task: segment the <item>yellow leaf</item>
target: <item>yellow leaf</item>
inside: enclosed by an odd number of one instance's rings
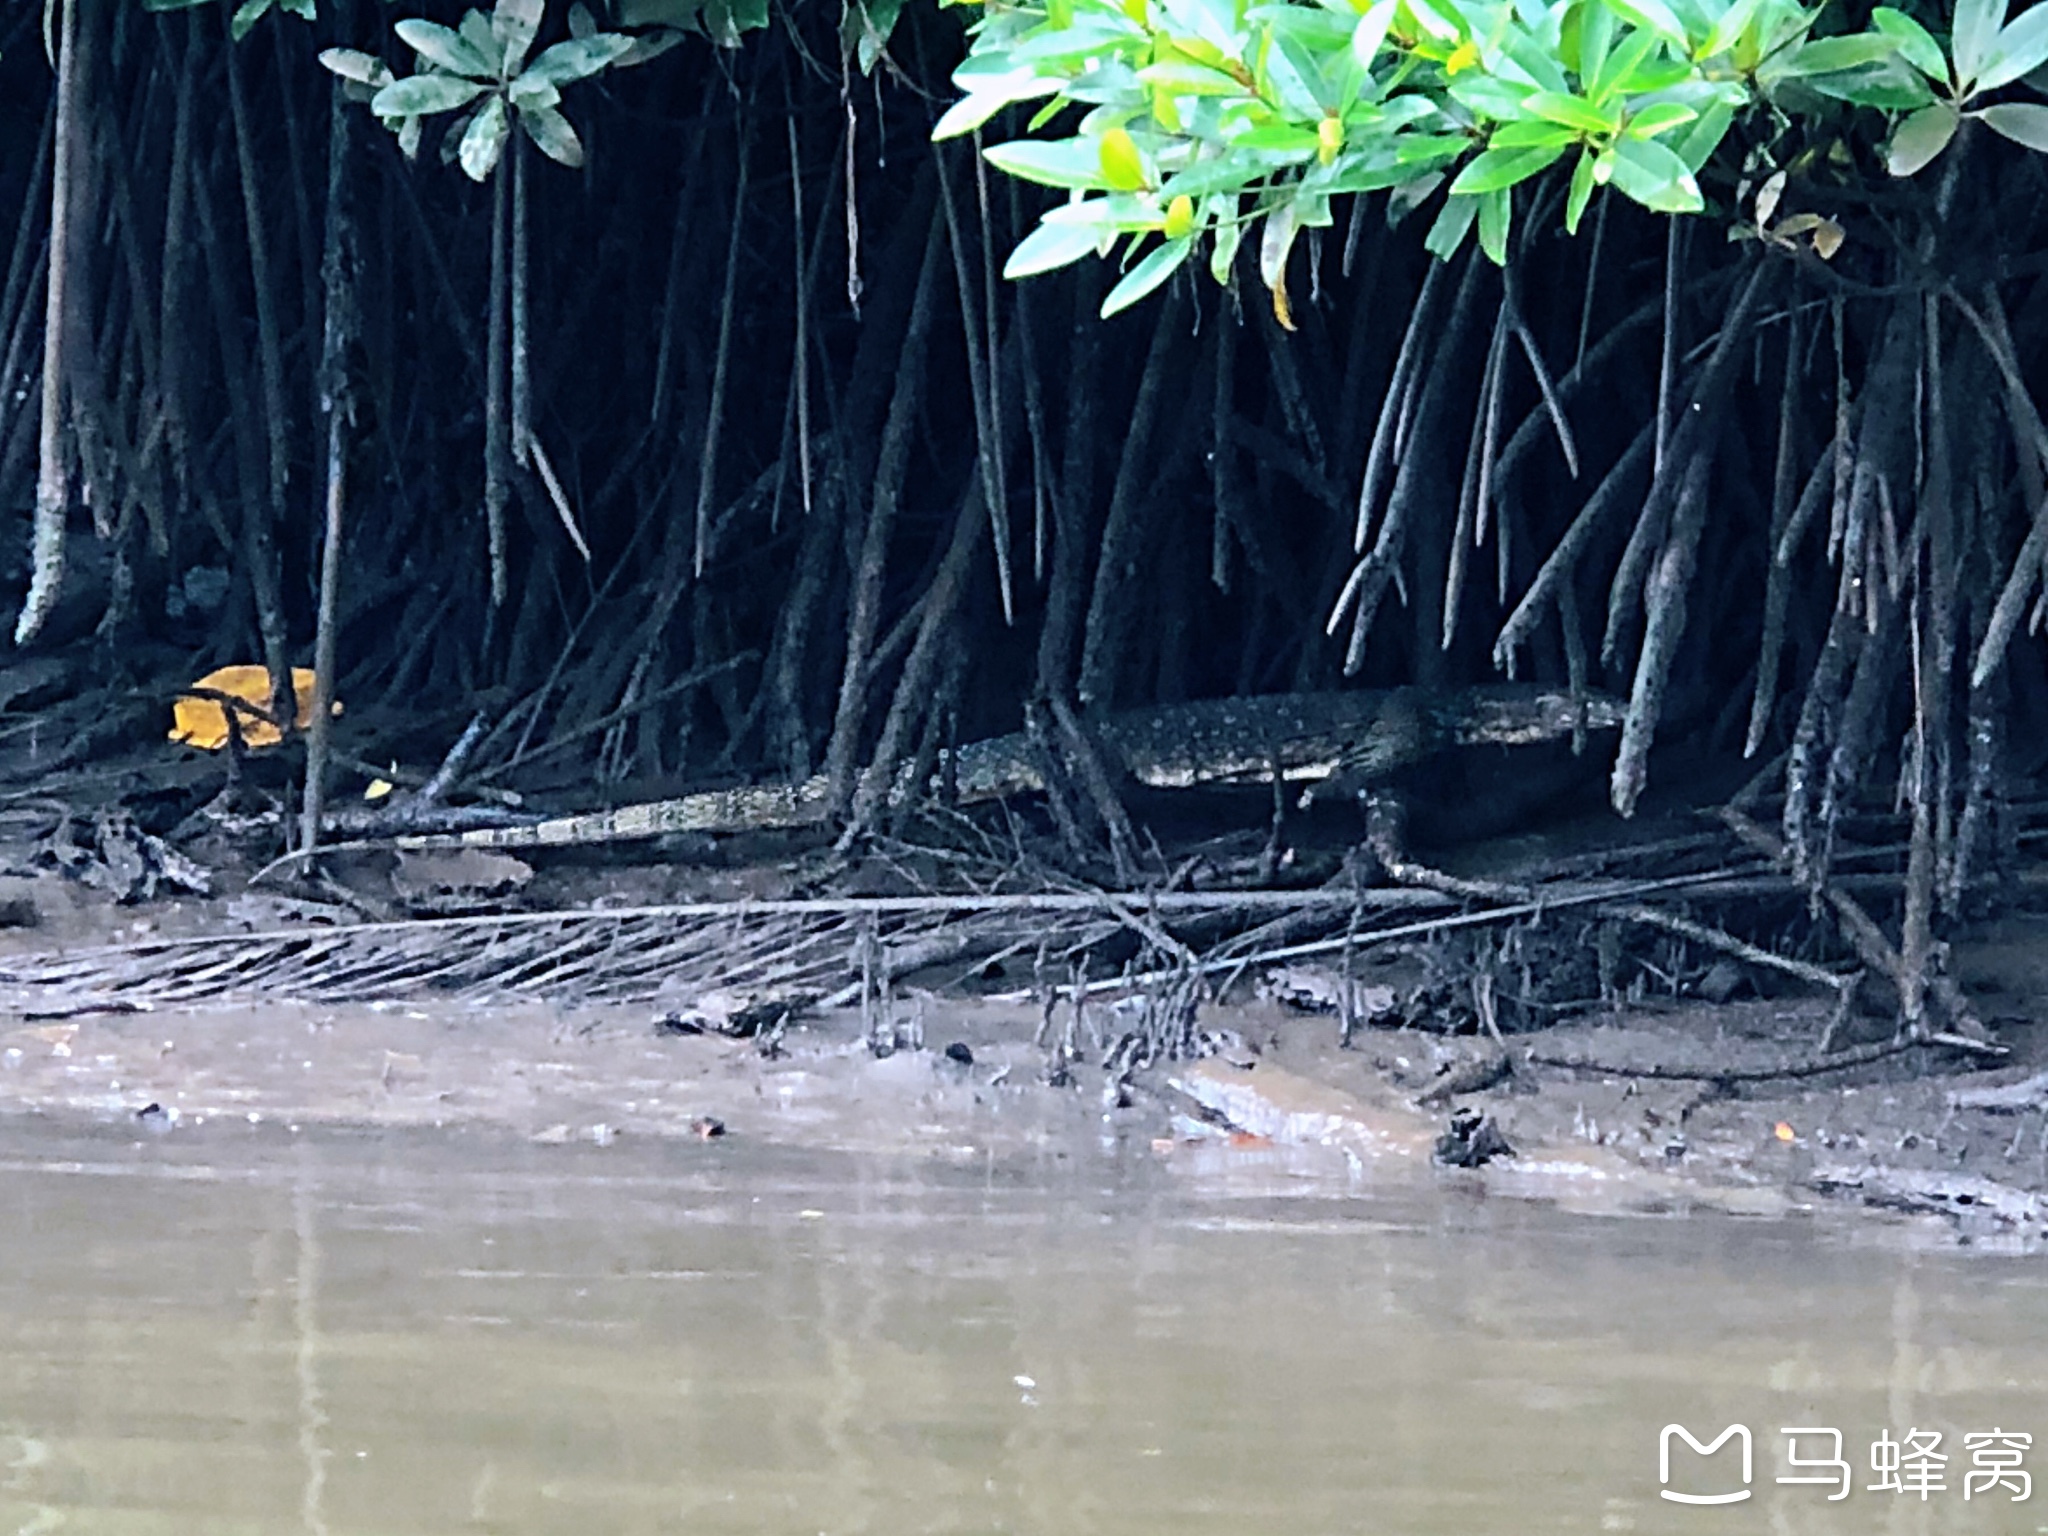
[[[1170,200],[1164,220],[1164,235],[1168,240],[1183,238],[1194,229],[1194,209],[1191,197],[1181,193]]]
[[[1291,308],[1284,281],[1273,285],[1271,291],[1275,318],[1285,331],[1294,332],[1297,328],[1291,317]]]
[[[257,665],[232,665],[215,670],[193,684],[193,689],[238,699],[250,706],[249,710],[237,710],[237,722],[245,747],[258,748],[278,744],[282,735],[268,719],[270,680],[267,669]],[[182,695],[174,701],[174,723],[168,739],[209,751],[223,750],[230,740],[225,707],[217,698]],[[295,729],[304,730],[311,724],[314,676],[310,669],[296,668],[291,672],[296,705]],[[341,704],[336,700],[332,713],[341,714]]]
[[[1475,43],[1468,39],[1458,44],[1452,51],[1445,62],[1446,73],[1453,76],[1467,69],[1475,67],[1480,63],[1480,55]]]
[[[1331,164],[1343,147],[1344,137],[1344,126],[1342,120],[1334,116],[1325,116],[1318,121],[1317,128],[1319,162],[1325,165]]]
[[[363,791],[363,800],[374,802],[389,796],[395,790],[392,782],[380,777],[372,781]]]
[[[1143,190],[1148,184],[1142,157],[1130,133],[1121,126],[1110,129],[1102,135],[1099,150],[1101,168],[1106,179],[1114,189],[1124,191]]]

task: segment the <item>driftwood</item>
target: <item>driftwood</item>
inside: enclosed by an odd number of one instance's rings
[[[1998,1114],[2017,1114],[2048,1105],[2048,1070],[2009,1084],[1959,1089],[1947,1095],[1947,1105],[1952,1110],[1976,1109]]]
[[[1809,1182],[1823,1193],[1858,1195],[1866,1204],[1918,1214],[1937,1214],[1955,1218],[1984,1216],[2010,1227],[2039,1228],[2044,1218],[2044,1206],[2039,1196],[1990,1180],[1951,1172],[1871,1167],[1817,1169]]]
[[[1674,1067],[1650,1063],[1634,1064],[1610,1061],[1581,1054],[1549,1053],[1533,1047],[1523,1051],[1521,1058],[1534,1065],[1615,1078],[1635,1078],[1658,1081],[1685,1081],[1729,1084],[1803,1078],[1865,1066],[1931,1043],[1953,1044],[1953,1041],[1893,1040],[1775,1064],[1744,1068],[1701,1066]]]

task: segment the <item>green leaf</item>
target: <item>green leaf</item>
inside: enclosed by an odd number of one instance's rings
[[[1469,197],[1448,197],[1424,240],[1425,249],[1440,260],[1449,260],[1462,243],[1478,212],[1478,199]]]
[[[1025,141],[990,146],[984,150],[984,157],[997,168],[1026,181],[1067,189],[1108,190],[1110,186],[1102,170],[1099,154],[1094,141],[1068,140],[1059,142]]]
[[[1097,252],[1102,238],[1101,230],[1061,225],[1042,224],[1021,241],[1012,252],[1003,270],[1005,279],[1019,279],[1058,269]]]
[[[1055,94],[1062,83],[1056,79],[1039,79],[1021,71],[999,88],[974,91],[953,104],[940,118],[932,133],[933,140],[938,141],[964,135],[982,126],[1004,108],[1018,101]]]
[[[477,79],[494,80],[497,74],[496,64],[488,60],[457,32],[429,21],[405,18],[395,24],[394,31],[427,63],[454,74]]]
[[[1497,266],[1504,266],[1507,258],[1507,242],[1512,216],[1512,192],[1503,188],[1479,196],[1478,237],[1481,250]]]
[[[1442,182],[1443,177],[1435,165],[1446,165],[1457,158],[1467,146],[1461,145],[1459,149],[1447,152],[1439,161],[1428,163],[1391,163],[1360,158],[1341,162],[1326,175],[1315,179],[1316,190],[1327,197],[1387,190],[1398,200],[1407,189],[1422,187],[1418,201]],[[1390,201],[1389,214],[1394,212]]]
[[[1445,123],[1447,119],[1441,107],[1428,97],[1419,93],[1408,93],[1391,98],[1379,110],[1378,123],[1389,132],[1426,122]]]
[[[1966,95],[1976,85],[1976,78],[1991,59],[1991,50],[1999,38],[1999,29],[2005,25],[2005,0],[1956,0],[1956,17],[1947,45],[1956,59],[1956,83]]]
[[[1992,51],[2004,20],[2008,0],[1956,0],[1951,45],[1959,85],[1965,94],[1969,93],[1986,64],[1990,62]]]
[[[286,12],[309,22],[314,21],[317,16],[315,0],[279,0],[279,8]]]
[[[573,127],[554,106],[536,105],[519,109],[519,122],[532,142],[550,159],[568,168],[577,169],[583,165],[585,157],[583,146]]]
[[[1579,135],[1573,130],[1558,123],[1539,120],[1524,120],[1508,124],[1494,132],[1487,143],[1490,150],[1500,150],[1552,146],[1567,146],[1577,141]]]
[[[1186,260],[1194,247],[1193,237],[1185,237],[1177,240],[1164,241],[1150,252],[1122,278],[1104,299],[1099,313],[1106,319],[1144,298],[1167,280]]]
[[[342,79],[379,89],[394,83],[395,77],[381,59],[359,50],[330,47],[319,55],[319,62]]]
[[[1619,92],[1630,97],[1657,95],[1683,88],[1689,84],[1707,84],[1698,78],[1693,66],[1684,60],[1654,56],[1639,65],[1619,83]]]
[[[1611,181],[1615,188],[1651,211],[1669,213],[1699,212],[1704,204],[1692,172],[1674,151],[1658,142],[1623,137],[1614,144]]]
[[[1231,148],[1276,157],[1270,163],[1281,164],[1314,157],[1320,146],[1318,135],[1310,130],[1283,124],[1276,124],[1249,130],[1235,135],[1230,140]]]
[[[1466,107],[1476,116],[1502,122],[1511,121],[1524,115],[1524,101],[1531,92],[1526,87],[1473,71],[1465,71],[1451,81],[1448,90],[1453,100]]]
[[[1589,150],[1582,153],[1573,173],[1565,210],[1565,223],[1568,234],[1576,234],[1581,219],[1596,185],[1594,171],[1596,156]]]
[[[493,31],[490,18],[477,9],[465,12],[457,28],[459,34],[480,56],[493,61],[502,59],[503,48]],[[494,76],[499,72],[494,62],[489,72]]]
[[[1511,26],[1494,38],[1500,54],[1496,59],[1489,49],[1481,62],[1486,68],[1508,77],[1519,77],[1534,88],[1557,93],[1577,94],[1576,82],[1565,68],[1553,29],[1546,25],[1540,37]],[[1539,0],[1519,0],[1524,5],[1535,5]]]
[[[1192,53],[1188,43],[1198,42],[1216,51],[1219,57],[1236,57],[1244,51],[1245,38],[1240,29],[1242,12],[1235,0],[1158,0],[1159,7],[1169,21],[1178,46]]]
[[[1894,133],[1887,151],[1887,168],[1894,177],[1911,177],[1941,154],[1955,134],[1959,121],[1956,109],[1948,102],[1938,101],[1913,113],[1901,121]]]
[[[1990,106],[1969,114],[1980,119],[2001,136],[2034,150],[2048,153],[2048,106],[2030,103],[2010,103]]]
[[[1672,147],[1689,169],[1696,175],[1720,145],[1734,119],[1734,107],[1718,103],[1709,108]]]
[[[1581,98],[1567,94],[1539,91],[1525,98],[1523,108],[1549,121],[1584,132],[1600,134],[1613,132],[1619,125],[1619,117],[1600,110]]]
[[[1417,24],[1430,39],[1440,44],[1454,44],[1468,34],[1468,29],[1463,16],[1446,0],[1409,0],[1408,10]]]
[[[932,126],[932,140],[935,144],[942,139],[957,139],[966,133],[971,133],[1017,98],[996,90],[963,96],[946,109]],[[1044,94],[1051,96],[1060,86],[1056,79],[1044,81]]]
[[[1112,188],[1123,191],[1137,191],[1150,186],[1155,179],[1148,171],[1144,158],[1127,128],[1115,127],[1102,134],[1096,142],[1102,175]]]
[[[903,0],[846,0],[841,27],[842,56],[850,55],[856,59],[863,75],[871,74],[886,48],[902,9]]]
[[[439,74],[421,74],[406,77],[380,89],[370,103],[372,112],[381,118],[414,117],[443,112],[466,106],[486,90],[481,83],[454,76]]]
[[[1663,0],[1605,0],[1606,4],[1618,15],[1635,26],[1646,29],[1683,48],[1689,48],[1690,44],[1684,27]]]
[[[1697,120],[1699,114],[1693,109],[1678,102],[1653,102],[1627,120],[1626,131],[1632,137],[1647,139],[1668,131],[1674,127]]]
[[[704,30],[719,47],[736,48],[741,44],[744,33],[766,27],[769,21],[767,0],[706,0],[702,13]]]
[[[1136,79],[1146,87],[1167,90],[1179,96],[1244,96],[1247,87],[1228,73],[1186,60],[1172,60],[1150,65],[1136,71]]]
[[[1728,6],[1712,24],[1695,56],[1702,60],[1712,59],[1732,49],[1747,29],[1762,0],[1737,0],[1733,5]]]
[[[1330,103],[1323,101],[1310,82],[1319,78],[1321,72],[1296,40],[1274,32],[1269,34],[1271,46],[1263,50],[1264,77],[1270,82],[1271,99],[1276,99],[1282,111],[1299,120],[1319,116]]]
[[[1243,225],[1232,218],[1217,225],[1210,261],[1211,276],[1220,285],[1227,285],[1241,244]]]
[[[1369,72],[1378,56],[1396,12],[1396,0],[1376,0],[1359,19],[1351,37],[1352,54],[1359,67]]]
[[[1049,209],[1042,215],[1042,224],[1067,228],[1086,228],[1096,240],[1117,233],[1136,233],[1156,231],[1162,227],[1164,218],[1160,202],[1152,196],[1128,193],[1113,193],[1107,196],[1068,202]]]
[[[1787,64],[1785,73],[1794,76],[1808,76],[1840,72],[1887,61],[1898,53],[1898,46],[1890,36],[1868,33],[1824,38],[1807,42]]]
[[[241,42],[253,27],[272,7],[272,0],[243,0],[231,19],[230,32],[232,41]]]
[[[1570,14],[1576,26],[1577,56],[1574,60],[1568,51],[1564,52],[1566,62],[1570,63],[1583,83],[1599,78],[1613,41],[1618,20],[1612,11],[1593,0],[1587,2],[1575,5]],[[1568,32],[1560,38],[1561,43],[1569,37]]]
[[[500,71],[507,76],[518,72],[535,37],[543,14],[544,0],[496,0],[490,23],[492,35],[500,47]],[[500,115],[500,148],[504,125]]]
[[[1873,24],[1897,45],[1900,55],[1925,76],[1938,82],[1947,83],[1948,67],[1938,43],[1918,21],[1903,12],[1890,7],[1879,7],[1872,13]]]
[[[1541,172],[1563,155],[1565,145],[1522,149],[1486,150],[1474,158],[1458,175],[1451,187],[1453,195],[1472,195],[1506,189]]]
[[[457,165],[462,139],[481,111],[482,100],[457,113],[440,137],[438,148],[440,163],[446,166]]]
[[[522,111],[559,106],[561,92],[553,83],[523,76],[510,84],[506,90],[507,99],[514,108]]]
[[[1990,58],[1976,82],[1975,89],[1979,92],[1991,91],[2015,80],[2048,62],[2048,4],[2038,4],[2003,28],[1996,40]]]
[[[1138,51],[1149,40],[1147,34],[1118,12],[1078,17],[1066,27],[1042,28],[1013,48],[1012,57],[1018,61],[1047,66],[1071,65],[1124,50]]]
[[[616,69],[632,68],[645,63],[682,44],[685,39],[683,32],[671,29],[660,29],[632,36],[630,47],[615,60],[612,67]]]
[[[1597,105],[1611,99],[1659,44],[1658,36],[1650,30],[1634,29],[1624,38],[1620,45],[1608,53],[1584,94]]]
[[[1880,63],[1810,78],[1804,83],[1822,94],[1857,105],[1882,110],[1911,111],[1928,104],[1936,98],[1925,78],[1894,54]]]
[[[461,138],[458,155],[462,169],[474,181],[483,183],[497,166],[509,134],[508,111],[503,97],[492,95],[483,102]]]
[[[1222,155],[1198,161],[1167,179],[1159,190],[1159,196],[1167,199],[1179,195],[1201,197],[1219,193],[1238,193],[1266,176],[1272,168],[1270,161],[1264,157],[1240,151],[1234,148]]]
[[[1405,134],[1395,141],[1396,161],[1407,166],[1440,166],[1459,157],[1470,147],[1470,139],[1464,134],[1429,135],[1425,134]]]
[[[632,39],[620,34],[599,33],[586,38],[563,41],[544,50],[520,75],[520,80],[540,80],[556,86],[564,85],[596,75],[631,47]]]

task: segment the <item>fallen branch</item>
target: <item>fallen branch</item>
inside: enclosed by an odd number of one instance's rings
[[[1898,1039],[1769,1066],[1730,1068],[1621,1064],[1581,1055],[1544,1053],[1532,1047],[1524,1051],[1523,1059],[1534,1065],[1619,1078],[1637,1078],[1661,1081],[1697,1081],[1719,1083],[1737,1083],[1802,1078],[1869,1065],[1922,1045],[1955,1043],[1954,1037],[1930,1036],[1920,1040]]]

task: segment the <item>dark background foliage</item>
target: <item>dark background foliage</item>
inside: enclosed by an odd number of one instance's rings
[[[1791,547],[1782,646],[1762,642],[1771,527],[1814,474],[1837,425],[1837,350],[1856,410],[1883,339],[1939,272],[1959,293],[2004,292],[2020,358],[2034,357],[2048,305],[2038,280],[2039,160],[1999,142],[1962,144],[1945,220],[1933,185],[1882,179],[1867,128],[1754,124],[1742,140],[1799,169],[1783,207],[1824,206],[1849,232],[1836,261],[1723,237],[1746,214],[1740,163],[1709,167],[1710,217],[1672,223],[1616,201],[1574,241],[1561,235],[1556,187],[1529,188],[1509,278],[1463,254],[1430,283],[1417,220],[1390,226],[1382,198],[1357,202],[1295,252],[1290,334],[1248,269],[1228,291],[1186,276],[1133,313],[1096,320],[1109,262],[1010,285],[994,275],[1046,195],[978,167],[970,145],[927,142],[962,46],[959,14],[911,7],[872,77],[842,64],[836,10],[794,4],[733,50],[700,38],[564,93],[590,157],[578,172],[527,154],[533,426],[591,551],[585,562],[535,473],[514,476],[503,604],[493,603],[482,503],[493,193],[441,162],[436,124],[415,163],[358,107],[346,180],[357,316],[339,678],[354,730],[432,750],[481,707],[502,723],[487,758],[566,738],[552,766],[572,784],[802,771],[912,753],[923,735],[1011,730],[1028,695],[1073,693],[1092,706],[1337,684],[1351,658],[1363,682],[1459,683],[1492,675],[1500,626],[1607,473],[1655,420],[1666,357],[1674,428],[1756,263],[1765,268],[1720,391],[1698,575],[1662,713],[1662,739],[1739,748],[1762,665],[1761,745],[1785,743],[1850,578],[1826,507]],[[230,54],[222,8],[156,15],[116,0],[80,0],[98,42],[84,87],[89,156],[66,452],[76,468],[66,600],[36,645],[93,645],[101,674],[141,682],[259,657],[260,566],[274,557],[293,659],[309,660],[321,524],[320,269],[331,80],[314,55],[337,42],[404,59],[389,25],[406,13],[457,21],[453,6],[326,8],[315,25],[273,13]],[[34,478],[51,83],[38,6],[13,5],[0,43],[0,210],[16,215],[1,322],[10,411],[0,426],[0,503],[25,515],[5,541],[7,582],[21,593]],[[1515,656],[1517,675],[1630,685],[1641,613],[1648,463],[1641,453]],[[1950,408],[1982,441],[1959,652],[1969,647],[2029,517],[1989,365],[1964,356],[1949,374]],[[1362,534],[1377,537],[1393,499],[1404,527],[1362,646],[1324,630]],[[1871,681],[1870,744],[1893,742],[1910,681],[1900,664]],[[1580,467],[1574,477],[1544,411],[1531,353],[1557,381]],[[278,387],[266,384],[259,280],[275,323]],[[1385,409],[1418,301],[1414,367]],[[1884,433],[1913,442],[1910,397]],[[272,441],[282,444],[283,495],[269,493]]]

